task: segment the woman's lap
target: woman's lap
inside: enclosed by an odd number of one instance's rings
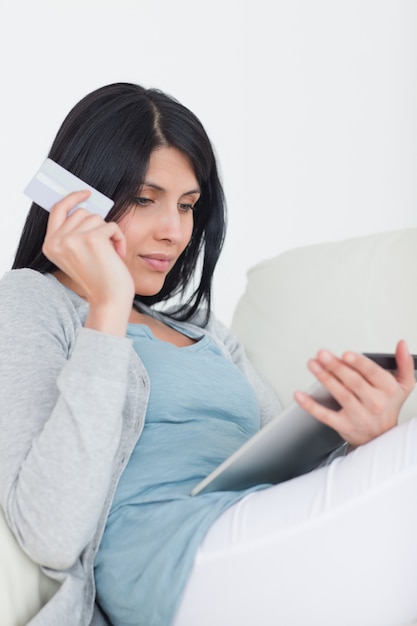
[[[254,624],[296,626],[353,626],[403,626],[417,617],[417,417],[326,467],[294,480],[251,494],[225,512],[210,529],[197,554],[195,564],[173,626],[250,626]]]

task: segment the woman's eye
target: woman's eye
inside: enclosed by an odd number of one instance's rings
[[[191,211],[193,210],[195,205],[194,204],[186,203],[180,203],[178,206],[181,211],[187,212],[191,210]]]
[[[135,203],[141,206],[146,206],[152,202],[153,201],[149,198],[143,197],[135,197],[134,199]]]

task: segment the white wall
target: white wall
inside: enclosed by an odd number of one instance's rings
[[[229,207],[229,236],[215,279],[214,305],[218,316],[229,324],[236,301],[244,288],[246,270],[258,261],[295,246],[417,224],[417,0],[256,0],[213,0],[205,3],[192,0],[0,0],[0,45],[2,85],[0,103],[0,151],[2,202],[0,214],[0,275],[9,268],[29,203],[21,191],[43,161],[63,116],[82,96],[99,86],[114,81],[132,81],[164,89],[195,111],[205,125],[218,153]]]

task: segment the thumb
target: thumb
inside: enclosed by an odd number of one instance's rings
[[[395,353],[397,366],[396,378],[397,382],[401,385],[408,396],[411,392],[415,385],[415,371],[414,360],[408,349],[406,342],[402,340],[398,342]]]
[[[118,225],[114,223],[109,224],[114,224],[115,228],[111,236],[111,240],[114,248],[117,253],[122,259],[125,257],[127,249],[126,243],[126,239],[123,233],[118,226]]]

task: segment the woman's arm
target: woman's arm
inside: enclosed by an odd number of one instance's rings
[[[23,548],[33,560],[51,568],[64,569],[70,567],[92,536],[108,490],[113,460],[119,443],[127,381],[130,341],[82,327],[77,334],[67,308],[63,304],[61,288],[49,279],[32,270],[17,270],[6,275],[0,283],[0,496],[8,522]]]
[[[0,400],[1,432],[0,455],[1,497],[8,521],[22,546],[35,561],[53,568],[69,568],[92,537],[108,491],[114,457],[118,446],[122,425],[122,412],[126,395],[130,344],[125,338],[134,292],[133,280],[122,258],[125,253],[125,237],[116,223],[109,223],[81,208],[70,210],[89,196],[89,190],[71,193],[51,209],[42,252],[59,268],[59,279],[88,302],[88,313],[84,329],[64,305],[65,297],[61,287],[37,273],[23,270],[17,275],[12,272],[2,285],[1,294],[0,368],[1,386]]]

